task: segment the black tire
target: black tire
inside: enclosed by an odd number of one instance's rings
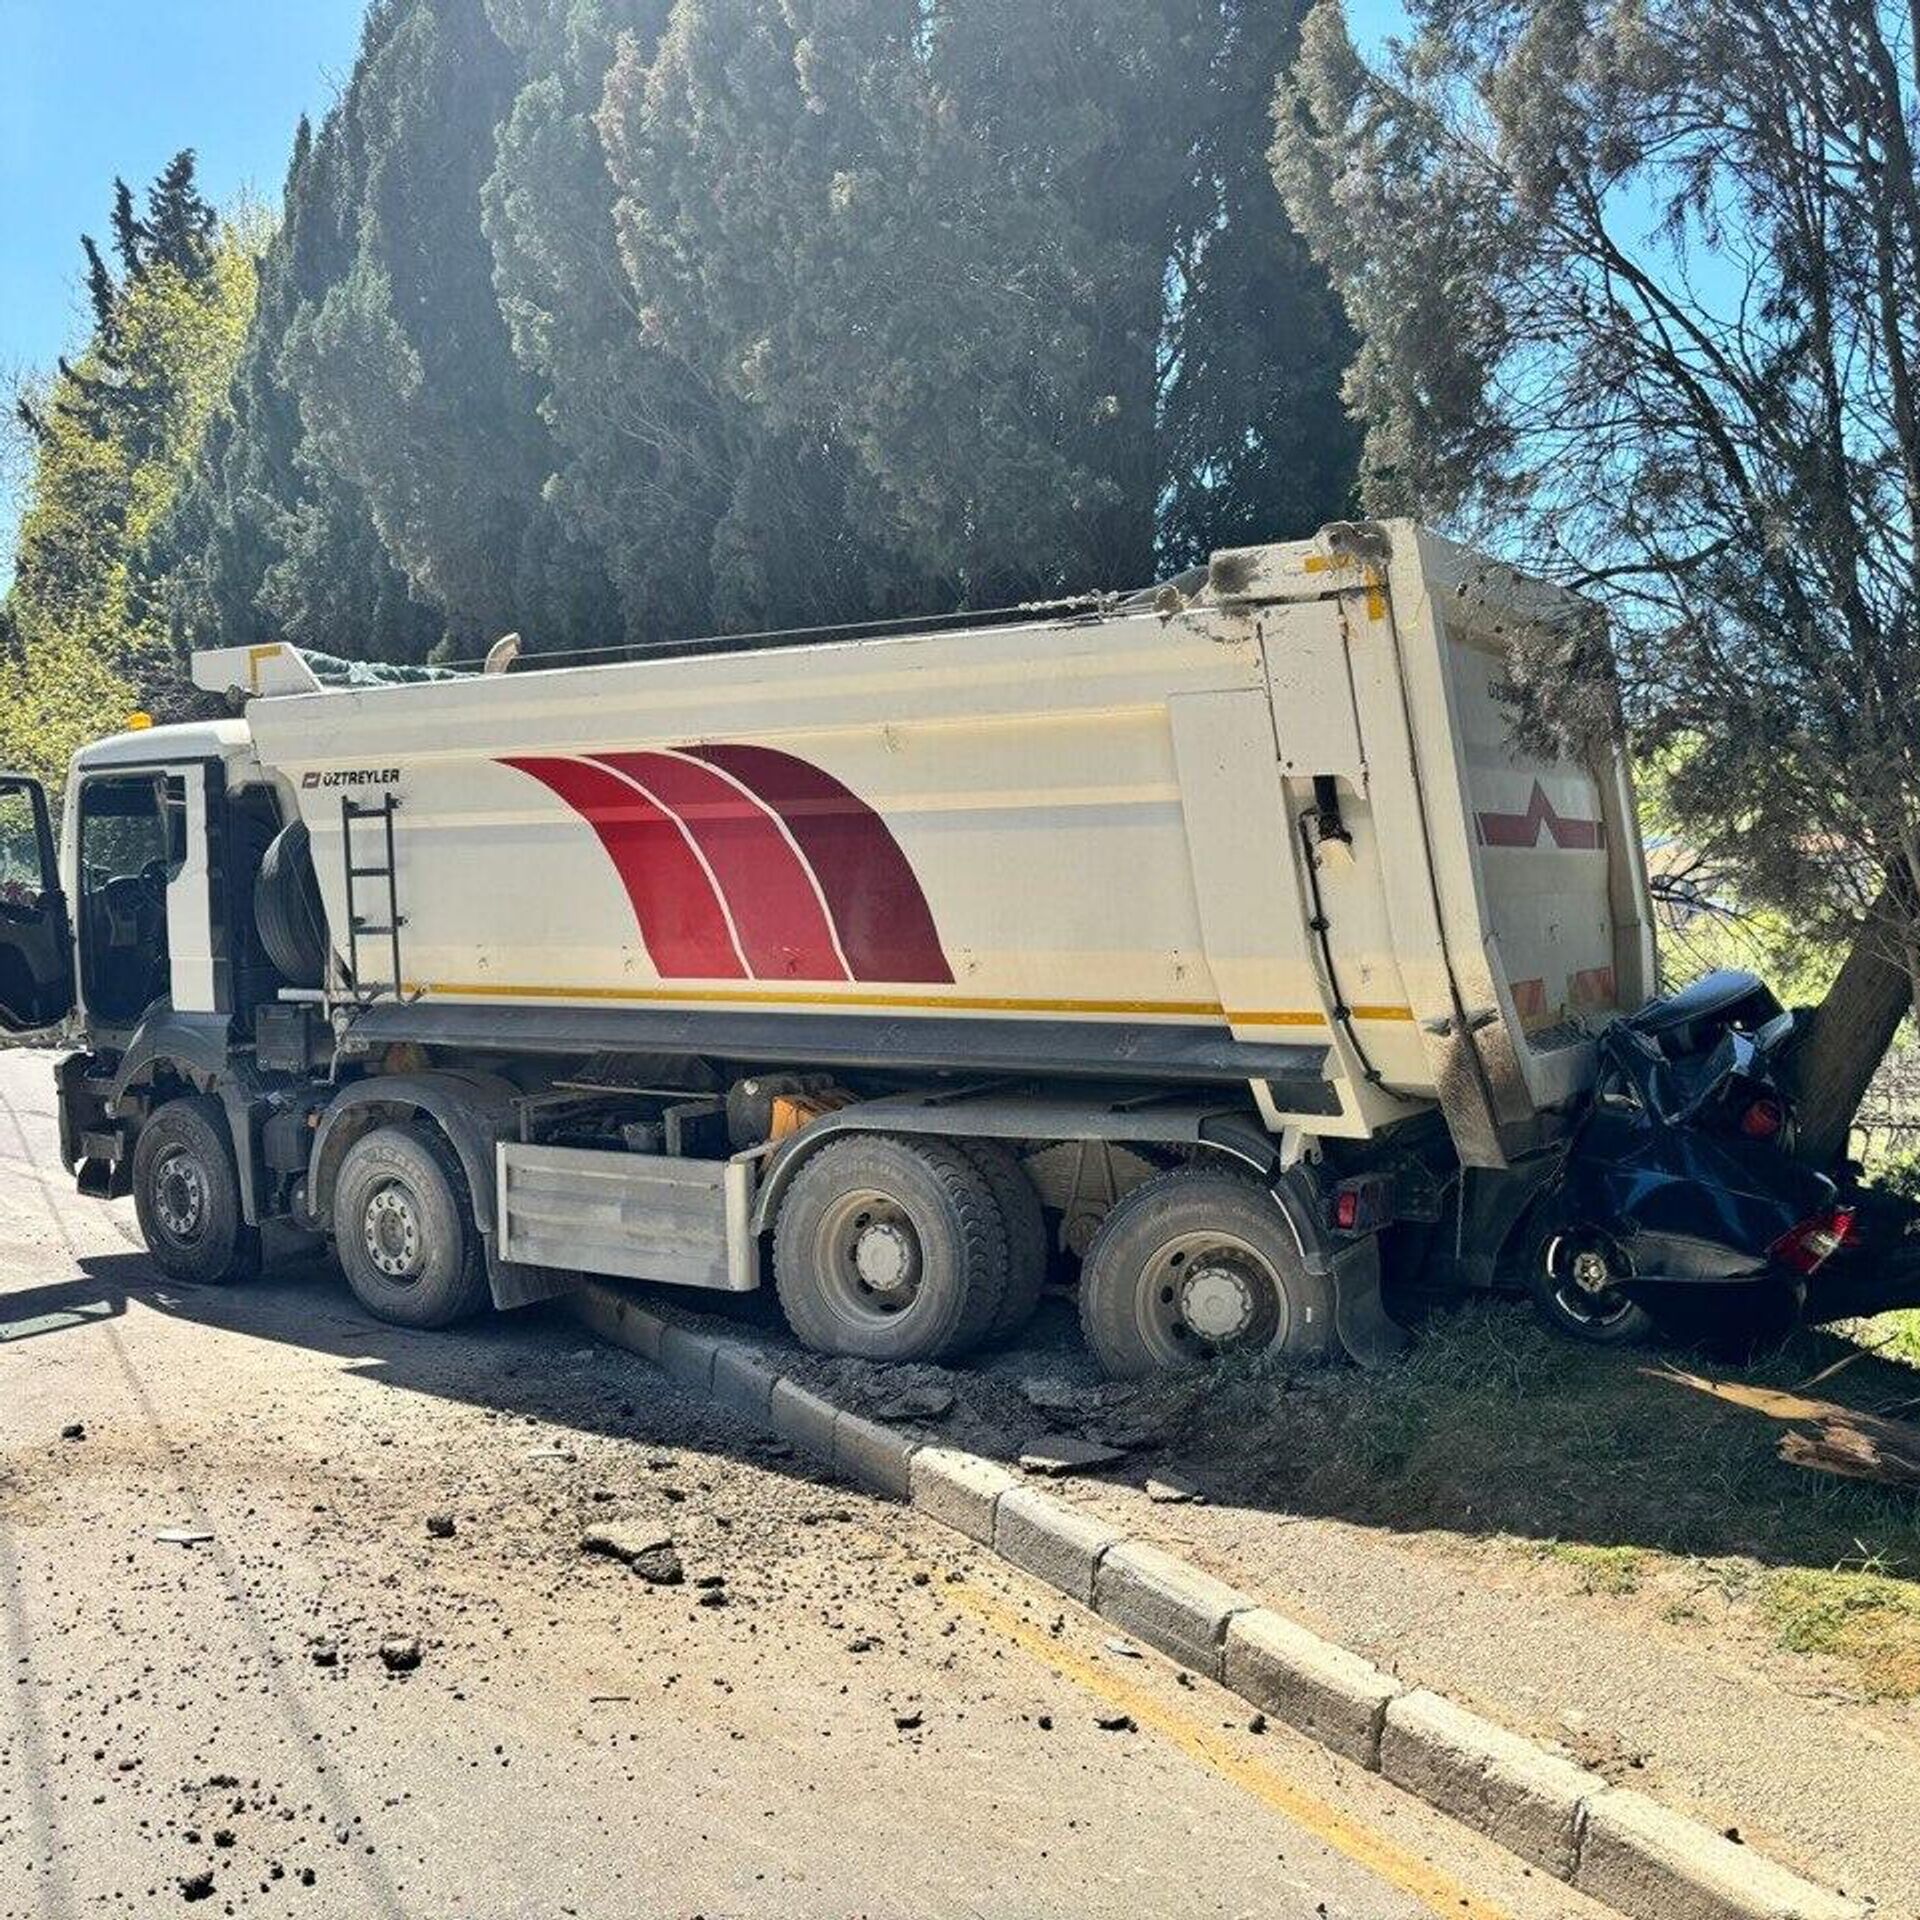
[[[1015,1154],[1000,1142],[983,1140],[964,1143],[963,1149],[983,1175],[997,1205],[1008,1240],[1008,1278],[997,1310],[983,1337],[990,1342],[1006,1341],[1026,1326],[1037,1309],[1048,1274],[1050,1251],[1046,1222],[1039,1196]]]
[[[255,924],[268,957],[289,985],[311,988],[323,985],[328,946],[326,923],[306,825],[297,819],[275,835],[262,858],[254,884],[253,905]]]
[[[216,1098],[195,1095],[167,1102],[152,1114],[137,1136],[132,1165],[133,1194],[142,1234],[154,1263],[171,1279],[187,1283],[228,1284],[255,1277],[260,1268],[260,1235],[244,1221],[237,1168],[226,1115]]]
[[[1007,1268],[1006,1230],[985,1177],[970,1159],[945,1142],[880,1135],[843,1136],[820,1149],[801,1167],[780,1207],[773,1240],[776,1288],[789,1325],[802,1343],[816,1351],[889,1361],[932,1361],[956,1355],[990,1323],[1004,1294]]]
[[[1614,1281],[1632,1276],[1631,1263],[1613,1238],[1587,1224],[1553,1218],[1535,1229],[1526,1246],[1524,1280],[1537,1317],[1559,1335],[1595,1345],[1622,1346],[1643,1343],[1653,1335],[1656,1325],[1646,1310],[1620,1293]],[[1589,1261],[1603,1262],[1608,1271],[1606,1283],[1598,1287],[1578,1277]]]
[[[1095,1236],[1083,1264],[1080,1309],[1085,1338],[1111,1378],[1126,1379],[1197,1368],[1230,1353],[1270,1353],[1301,1362],[1321,1360],[1337,1348],[1331,1282],[1309,1272],[1277,1199],[1254,1180],[1226,1170],[1200,1165],[1166,1172],[1132,1189],[1112,1207]]]
[[[377,1319],[414,1328],[443,1328],[481,1311],[491,1299],[482,1246],[463,1169],[454,1150],[438,1130],[424,1123],[379,1126],[350,1145],[334,1185],[333,1224],[337,1254],[353,1294]]]

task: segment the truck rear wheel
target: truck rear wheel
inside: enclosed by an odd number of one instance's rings
[[[963,1149],[986,1180],[998,1208],[1009,1240],[1007,1280],[1000,1304],[984,1336],[989,1341],[1009,1339],[1026,1325],[1038,1307],[1048,1271],[1049,1247],[1045,1218],[1038,1194],[1014,1153],[996,1140],[969,1141]]]
[[[1081,1291],[1081,1318],[1087,1341],[1111,1377],[1122,1379],[1197,1368],[1229,1353],[1268,1353],[1303,1361],[1324,1358],[1335,1340],[1330,1283],[1308,1272],[1287,1221],[1273,1197],[1248,1177],[1210,1167],[1190,1167],[1162,1174],[1129,1191],[1108,1213],[1085,1257]]]
[[[150,1256],[168,1278],[187,1283],[226,1284],[253,1277],[260,1265],[259,1232],[244,1221],[237,1169],[225,1114],[215,1098],[198,1095],[169,1101],[155,1111],[140,1130],[133,1154],[132,1183],[137,1216]]]
[[[992,1192],[979,1168],[957,1149],[937,1141],[861,1134],[832,1141],[801,1166],[777,1216],[774,1241],[775,1285],[789,1324],[800,1341],[817,1351],[891,1361],[934,1360],[957,1353],[986,1330],[1005,1295],[1008,1237]]]
[[[333,1222],[337,1251],[350,1288],[363,1306],[378,1319],[415,1328],[442,1328],[482,1310],[491,1301],[484,1258],[463,1171],[454,1152],[438,1132],[421,1124],[379,1126],[355,1141],[347,1151],[335,1185]]]

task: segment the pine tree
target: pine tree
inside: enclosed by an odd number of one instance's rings
[[[604,581],[568,579],[568,561],[578,554],[541,498],[553,459],[532,383],[514,357],[492,281],[493,260],[481,227],[481,188],[494,164],[494,135],[523,78],[518,63],[472,0],[382,0],[340,114],[348,133],[345,178],[354,223],[352,264],[322,297],[302,303],[288,328],[278,367],[297,399],[312,456],[362,495],[383,542],[418,594],[444,611],[451,649],[470,655],[510,628],[537,646],[570,639],[582,600],[605,602]]]
[[[649,58],[670,10],[670,0],[580,0],[565,10],[540,0],[489,0],[490,16],[531,75],[498,133],[498,163],[486,186],[484,224],[493,254],[495,283],[516,356],[534,377],[554,452],[544,497],[575,539],[599,561],[617,599],[617,616],[591,638],[606,641],[682,636],[707,631],[727,618],[715,598],[715,531],[731,507],[737,450],[752,433],[743,412],[645,334],[619,258],[606,160],[594,122],[621,34],[630,35],[638,55]],[[756,605],[731,609],[747,625],[766,609]],[[589,641],[589,628],[575,623],[577,641]]]
[[[61,364],[48,404],[29,403],[35,449],[5,617],[10,642],[0,666],[0,761],[59,775],[74,744],[120,722],[134,705],[167,714],[185,698],[171,658],[164,613],[142,555],[170,510],[220,404],[252,312],[256,280],[247,238],[215,231],[182,262],[151,250],[143,233],[129,229],[123,276],[113,277],[95,247],[87,249],[97,325],[85,348]],[[189,207],[191,160],[162,176],[177,207]],[[130,194],[118,192],[115,212],[130,206]]]
[[[1159,545],[1163,572],[1201,564],[1212,550],[1307,534],[1327,520],[1356,512],[1359,433],[1345,413],[1340,382],[1355,346],[1342,306],[1274,190],[1266,149],[1271,137],[1271,78],[1292,66],[1302,7],[1259,0],[1220,0],[1212,60],[1188,93],[1198,125],[1192,149],[1190,185],[1172,255],[1173,275],[1162,357]]]

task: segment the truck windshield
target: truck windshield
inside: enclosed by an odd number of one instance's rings
[[[151,1003],[168,991],[170,976],[166,907],[166,888],[184,860],[184,795],[178,777],[144,773],[91,778],[82,789],[80,813],[80,920],[83,993],[90,1014],[99,1021],[136,1021]]]

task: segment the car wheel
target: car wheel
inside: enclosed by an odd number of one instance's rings
[[[143,1237],[155,1264],[171,1279],[189,1283],[226,1284],[253,1277],[260,1268],[260,1234],[244,1221],[237,1169],[226,1116],[218,1101],[207,1095],[172,1100],[156,1110],[142,1127],[135,1146],[132,1169],[133,1196]]]
[[[338,1256],[353,1294],[376,1318],[416,1328],[443,1328],[490,1305],[488,1277],[464,1173],[449,1142],[427,1125],[403,1124],[377,1127],[350,1145],[334,1186],[333,1225]]]
[[[1130,1190],[1108,1213],[1085,1257],[1081,1287],[1081,1318],[1087,1341],[1111,1377],[1122,1379],[1200,1367],[1228,1354],[1270,1353],[1303,1361],[1322,1359],[1335,1345],[1333,1303],[1328,1279],[1309,1272],[1289,1223],[1273,1195],[1252,1179],[1210,1167],[1191,1167],[1162,1174]]]
[[[1653,1333],[1653,1318],[1623,1291],[1635,1278],[1631,1260],[1615,1239],[1598,1229],[1581,1223],[1553,1222],[1536,1237],[1527,1264],[1526,1283],[1538,1316],[1554,1331],[1591,1344],[1626,1345],[1644,1341]]]

